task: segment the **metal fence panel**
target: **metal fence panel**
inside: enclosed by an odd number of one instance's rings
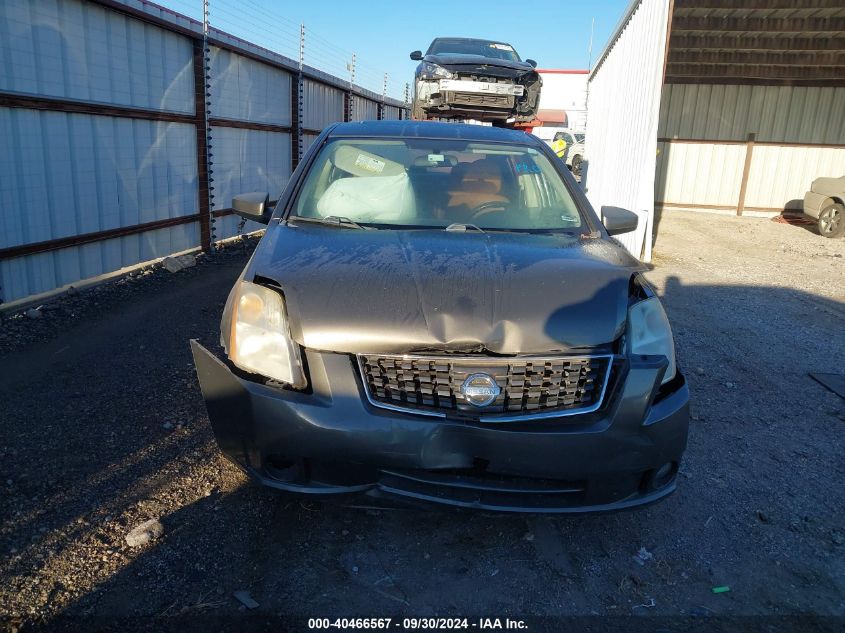
[[[287,126],[291,125],[291,74],[271,66],[213,46],[211,52],[210,104],[211,116],[235,120],[264,123]]]
[[[378,103],[359,96],[355,96],[353,101],[352,114],[352,120],[356,121],[369,120],[376,120],[378,117]]]
[[[122,268],[198,247],[198,222],[191,222],[172,227],[145,232],[141,234],[116,238],[50,252],[35,254],[20,258],[0,260],[0,283],[4,302],[39,294],[118,270]]]
[[[311,147],[318,137],[317,135],[313,134],[303,134],[303,155]]]
[[[234,128],[215,128],[213,133],[215,156],[213,177],[215,190],[214,209],[225,209],[231,207],[232,196],[245,192],[268,191],[271,200],[278,199],[287,184],[291,174],[290,134]],[[215,219],[216,238],[221,239],[235,235],[240,219],[236,215]],[[257,230],[260,226],[251,222],[245,231]]]
[[[203,24],[141,0],[0,0],[0,169],[0,303],[6,303],[197,246],[208,247],[208,225],[199,219],[206,182],[205,156],[195,125],[203,126],[202,107],[196,115],[195,100],[204,94],[203,72],[193,66],[200,53]],[[209,93],[214,214],[212,239],[219,240],[236,234],[240,218],[227,213],[233,195],[247,191],[268,191],[271,198],[278,198],[291,176],[291,160],[297,141],[291,134],[267,126],[294,127],[291,117],[292,80],[298,69],[294,61],[224,33],[212,27],[208,32],[212,42]],[[352,91],[355,118],[376,118],[381,96],[319,70],[305,66],[303,139],[306,150],[317,136],[312,133],[344,118],[345,95]],[[387,99],[385,118],[399,118],[399,102]],[[261,228],[251,222],[243,230]]]
[[[344,95],[341,90],[310,80],[305,80],[303,88],[304,102],[304,128],[311,130],[321,130],[332,123],[344,120]]]
[[[383,105],[383,119],[388,120],[400,120],[400,108],[395,106],[387,105]]]
[[[588,115],[586,141],[587,169],[584,182],[589,200],[599,213],[603,204],[631,209],[641,217],[637,231],[619,236],[619,240],[637,257],[642,251],[647,262],[650,258],[650,229],[653,219],[657,134],[668,16],[669,0],[643,0],[632,7],[589,79]]]
[[[179,35],[91,3],[74,0],[55,2],[24,0],[3,0],[0,4],[0,90],[84,100],[186,113],[194,111],[194,98],[190,40]]]
[[[197,179],[195,133],[192,125],[0,107],[0,248],[15,246],[188,215],[197,214]],[[10,301],[57,286],[188,248],[181,232],[170,240],[165,230],[83,247],[72,247],[45,254],[3,262],[3,301]],[[192,246],[199,241],[195,233],[190,241]]]

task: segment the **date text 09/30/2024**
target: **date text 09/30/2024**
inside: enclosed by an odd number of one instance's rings
[[[308,629],[313,630],[434,630],[527,630],[528,626],[523,620],[507,618],[440,618],[436,617],[424,618],[406,618],[401,619],[387,618],[308,618]]]

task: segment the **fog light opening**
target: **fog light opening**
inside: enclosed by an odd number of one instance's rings
[[[662,488],[671,482],[677,474],[678,468],[677,462],[667,462],[654,472],[651,478],[651,488],[655,490]]]
[[[265,467],[268,475],[278,481],[286,483],[293,483],[302,479],[303,473],[303,460],[299,459],[290,459],[277,456],[271,456],[266,459]]]

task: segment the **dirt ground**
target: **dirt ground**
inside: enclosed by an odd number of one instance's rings
[[[663,296],[674,328],[680,363],[690,382],[694,415],[678,492],[666,501],[638,511],[586,517],[505,516],[459,511],[375,511],[289,498],[253,486],[217,452],[192,367],[188,338],[214,343],[225,297],[252,247],[239,244],[176,275],[157,269],[52,303],[39,319],[5,318],[0,331],[0,629],[32,625],[99,628],[122,617],[120,628],[159,630],[169,627],[239,630],[258,623],[273,630],[306,630],[308,617],[460,616],[464,617],[620,616],[626,630],[680,630],[678,615],[748,631],[756,624],[839,631],[845,622],[845,401],[810,378],[808,372],[843,373],[845,338],[845,240],[825,240],[809,230],[762,220],[675,212],[660,221],[652,279]],[[128,530],[153,517],[161,520],[165,533],[147,545],[133,549],[124,542]],[[584,620],[536,620],[529,630],[578,630],[574,623],[609,628],[591,617]],[[232,594],[243,590],[259,605],[249,611]]]

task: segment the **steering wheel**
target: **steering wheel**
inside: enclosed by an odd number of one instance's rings
[[[487,201],[473,208],[470,213],[473,221],[490,213],[502,212],[506,211],[505,203],[501,201]]]

